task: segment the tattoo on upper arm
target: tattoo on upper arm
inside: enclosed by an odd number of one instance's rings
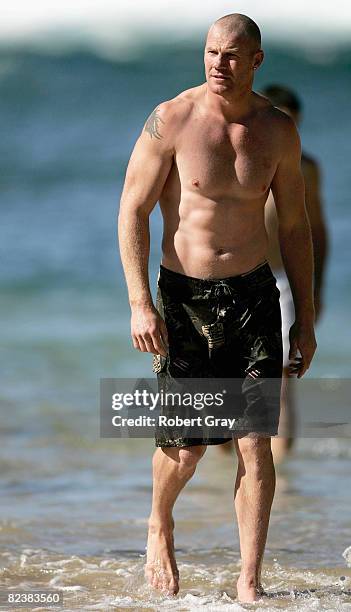
[[[158,112],[158,106],[151,114],[148,118],[145,125],[145,130],[150,134],[151,138],[155,137],[156,139],[160,139],[163,137],[162,136],[159,131],[160,123],[164,123],[164,121],[159,117]]]

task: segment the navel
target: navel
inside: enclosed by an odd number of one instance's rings
[[[192,185],[196,186],[194,187],[199,187],[199,179],[195,178],[192,181]]]

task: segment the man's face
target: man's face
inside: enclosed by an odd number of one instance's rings
[[[215,27],[210,29],[207,39],[204,54],[205,72],[208,85],[211,91],[222,95],[251,86],[253,75],[254,66],[258,67],[263,59],[263,52],[260,50],[255,52],[252,42],[243,34],[228,33]]]

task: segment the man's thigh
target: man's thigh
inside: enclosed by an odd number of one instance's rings
[[[263,437],[277,435],[279,420],[283,353],[281,327],[281,317],[279,301],[279,291],[273,282],[262,289],[258,288],[257,293],[250,299],[247,307],[248,313],[243,326],[237,321],[237,328],[233,327],[232,340],[227,349],[227,357],[223,361],[226,365],[224,369],[225,375],[240,378],[240,387],[241,393],[238,397],[238,406],[236,412],[239,412],[235,437],[252,434],[257,434]]]

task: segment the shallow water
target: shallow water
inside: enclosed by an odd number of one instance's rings
[[[63,431],[47,436],[23,436],[20,450],[14,449],[9,436],[2,447],[1,488],[4,493],[0,512],[1,560],[0,579],[2,588],[34,589],[38,587],[61,590],[64,595],[64,610],[84,610],[161,609],[188,610],[207,608],[211,610],[243,609],[236,601],[235,581],[240,570],[237,527],[233,507],[233,491],[236,463],[235,456],[223,455],[217,448],[209,448],[199,465],[196,474],[178,499],[174,514],[176,522],[175,543],[181,581],[181,592],[174,598],[157,595],[146,583],[143,576],[147,524],[151,495],[151,460],[153,445],[151,441],[93,440],[94,423],[83,435],[74,437]],[[267,595],[255,606],[263,610],[344,610],[351,609],[351,531],[349,475],[350,451],[346,441],[318,440],[310,453],[311,441],[301,440],[294,456],[278,470],[277,489],[272,511],[262,579]]]

